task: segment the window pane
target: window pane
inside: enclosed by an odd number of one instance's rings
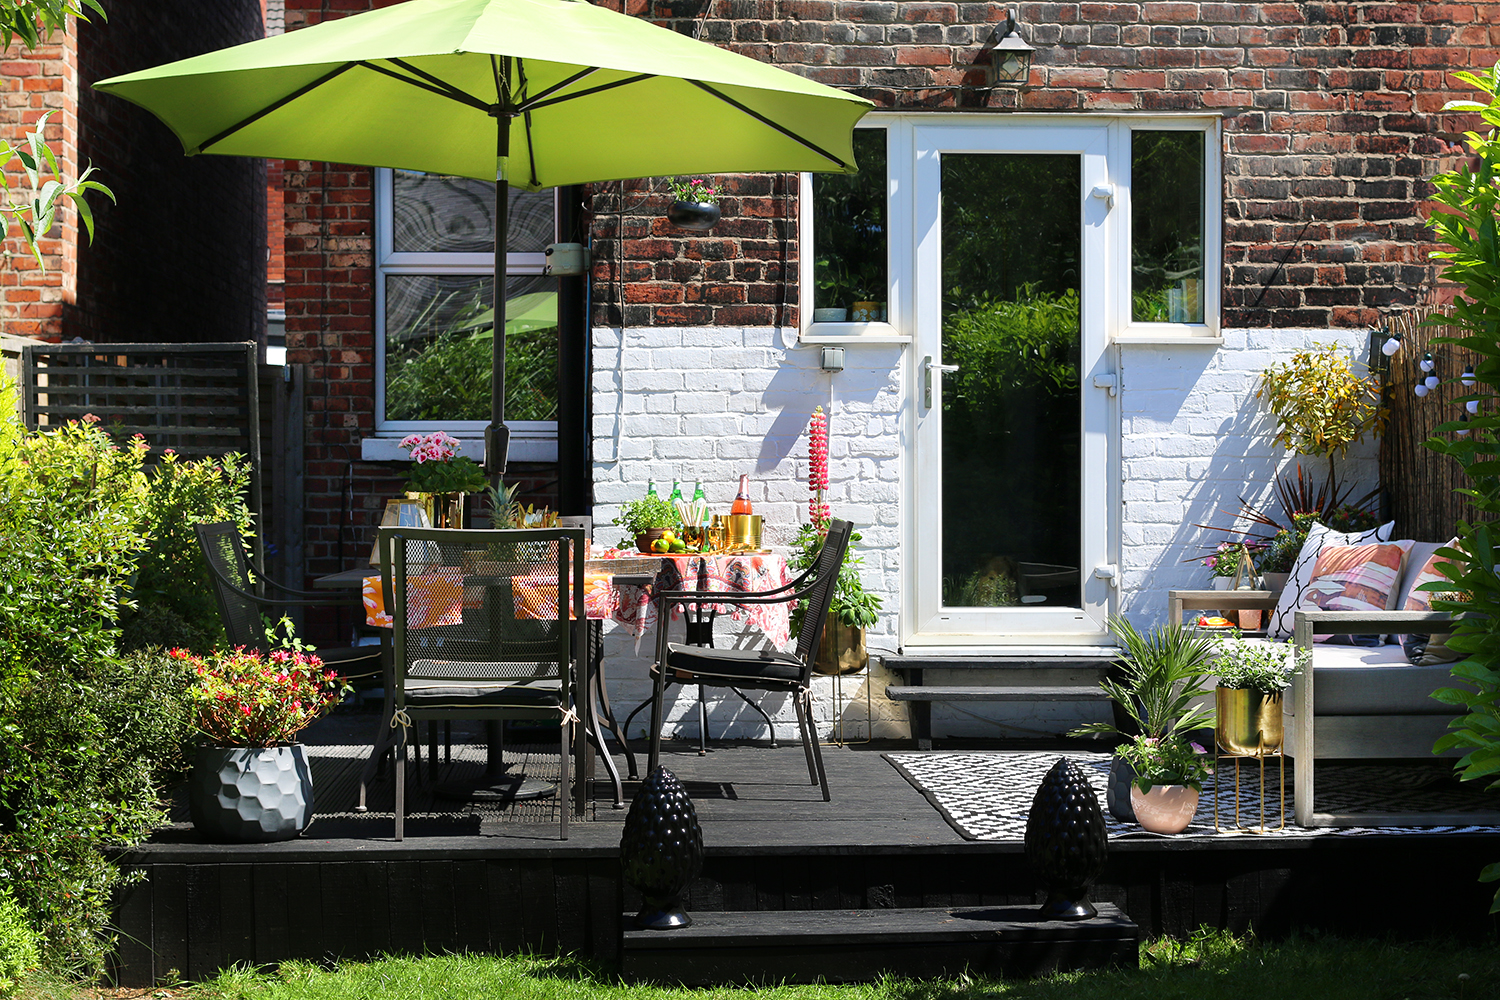
[[[397,170],[393,172],[394,219],[393,249],[397,252],[494,253],[494,210],[495,188],[493,182]],[[509,194],[510,211],[507,252],[540,252],[555,241],[554,191],[527,192],[511,188]]]
[[[1203,323],[1204,319],[1204,135],[1197,131],[1159,131],[1138,130],[1132,132],[1131,198],[1132,320],[1139,322],[1174,322]]]
[[[386,420],[488,420],[490,416],[490,383],[493,326],[492,281],[488,275],[386,275]],[[507,281],[506,420],[556,420],[557,371],[557,280],[541,276],[510,277]]]
[[[887,175],[886,133],[884,129],[856,129],[853,142],[858,174],[816,174],[813,178],[814,321],[828,321],[884,319],[888,287],[886,205]],[[855,303],[875,303],[877,315],[855,314]],[[844,315],[824,314],[825,309],[844,310]]]

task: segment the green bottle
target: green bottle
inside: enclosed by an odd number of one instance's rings
[[[646,492],[646,497],[655,497],[657,496],[654,485],[654,480],[648,479],[648,484]]]
[[[683,498],[680,489],[680,483],[675,478],[672,490],[667,500],[674,505]]]

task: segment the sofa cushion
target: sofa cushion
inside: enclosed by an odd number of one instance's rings
[[[1350,611],[1388,611],[1394,609],[1407,552],[1414,543],[1405,540],[1393,542],[1378,542],[1349,546],[1323,546],[1303,593],[1301,608],[1305,610]],[[1314,635],[1314,642],[1376,646],[1386,642],[1383,635],[1332,635]]]
[[[1459,540],[1455,538],[1433,547],[1434,551],[1412,572],[1408,573],[1407,595],[1400,609],[1411,611],[1430,611],[1433,592],[1416,589],[1428,583],[1443,581],[1447,579],[1435,566],[1451,561],[1436,556],[1436,548],[1457,546]],[[1448,648],[1446,643],[1451,633],[1426,634],[1414,633],[1398,637],[1411,663],[1422,665],[1433,665],[1453,662],[1461,658],[1461,654]]]
[[[1377,541],[1390,541],[1395,522],[1390,522],[1365,532],[1347,533],[1336,532],[1321,523],[1314,522],[1288,576],[1288,580],[1273,611],[1267,633],[1273,639],[1292,638],[1295,613],[1301,603],[1304,590],[1319,556],[1325,546],[1354,545]]]
[[[1447,666],[1418,666],[1410,663],[1400,645],[1387,643],[1374,647],[1321,645],[1312,651],[1312,664],[1317,715],[1455,715],[1455,709],[1431,698],[1432,691],[1450,685],[1451,678]],[[1283,707],[1286,714],[1296,715],[1295,686],[1287,692]]]

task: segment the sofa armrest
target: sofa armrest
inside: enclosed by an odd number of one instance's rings
[[[1305,649],[1311,649],[1314,635],[1329,635],[1408,632],[1421,630],[1413,626],[1450,625],[1454,617],[1450,612],[1384,611],[1311,611],[1297,610],[1294,619],[1294,642]]]
[[[1236,590],[1173,589],[1168,591],[1168,623],[1181,625],[1184,609],[1193,607],[1232,610],[1271,610],[1276,607],[1277,599],[1270,591]]]

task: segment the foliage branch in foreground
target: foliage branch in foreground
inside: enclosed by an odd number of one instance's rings
[[[1464,468],[1470,485],[1459,491],[1472,499],[1476,520],[1458,523],[1459,546],[1438,551],[1453,562],[1437,564],[1449,581],[1430,584],[1424,589],[1465,592],[1473,597],[1467,604],[1434,597],[1433,609],[1465,613],[1448,645],[1465,656],[1451,668],[1454,678],[1466,686],[1439,689],[1433,697],[1462,708],[1465,714],[1450,724],[1454,731],[1436,742],[1436,753],[1456,747],[1466,751],[1456,766],[1464,781],[1486,781],[1492,789],[1500,785],[1500,576],[1496,570],[1496,532],[1500,525],[1500,416],[1483,410],[1474,420],[1440,424],[1437,436],[1426,442],[1428,448],[1456,459]],[[1446,250],[1435,251],[1432,257],[1446,261],[1442,277],[1461,286],[1450,316],[1434,317],[1431,322],[1457,325],[1460,336],[1434,338],[1434,343],[1454,343],[1473,350],[1480,358],[1473,372],[1480,386],[1461,400],[1476,399],[1491,407],[1500,390],[1500,240],[1496,240],[1500,198],[1495,182],[1500,173],[1500,68],[1489,71],[1454,73],[1456,78],[1487,94],[1487,102],[1456,101],[1445,104],[1444,111],[1477,112],[1491,128],[1487,135],[1466,132],[1466,143],[1477,158],[1477,170],[1466,163],[1433,177],[1437,207],[1430,221]],[[1481,881],[1500,881],[1500,862],[1485,867]],[[1500,912],[1499,891],[1490,912]]]

